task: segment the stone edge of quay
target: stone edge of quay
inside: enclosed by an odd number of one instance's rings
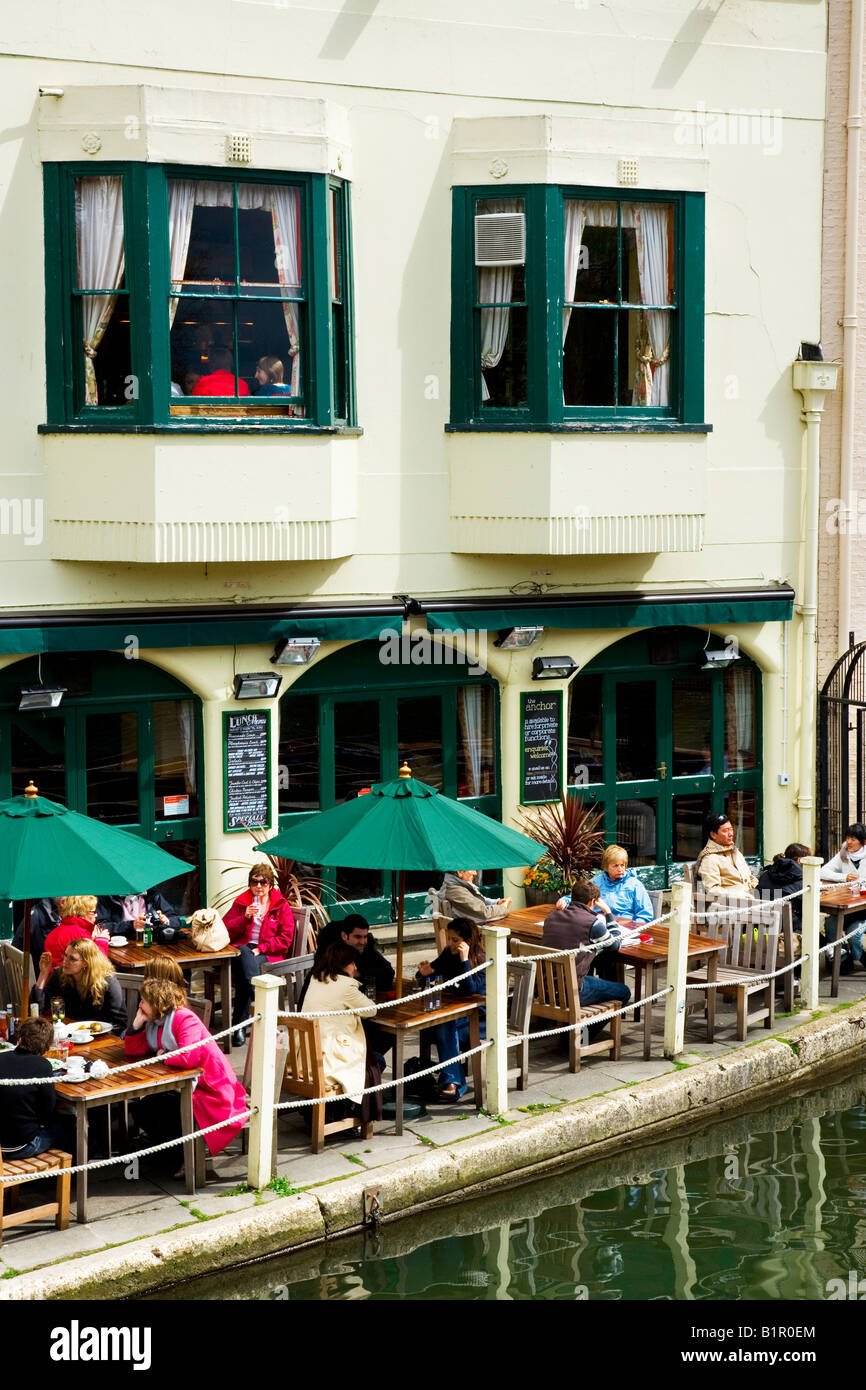
[[[391,1221],[428,1207],[524,1181],[584,1156],[589,1163],[612,1147],[641,1146],[683,1129],[697,1127],[727,1110],[745,1109],[758,1099],[772,1104],[771,1091],[782,1091],[845,1064],[866,1042],[866,998],[853,1006],[822,1015],[783,1036],[766,1038],[726,1055],[585,1100],[565,1103],[561,1109],[508,1124],[473,1137],[275,1201],[109,1249],[45,1266],[0,1282],[0,1301],[117,1298],[147,1294],[176,1281],[228,1268],[244,1260],[284,1252],[356,1230],[364,1223],[364,1191],[376,1188],[381,1218]]]

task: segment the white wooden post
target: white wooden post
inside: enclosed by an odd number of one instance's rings
[[[800,994],[805,1007],[811,1011],[818,1009],[819,986],[820,870],[823,861],[820,857],[810,856],[800,860],[803,874],[802,923],[801,942],[804,961],[801,968]]]
[[[494,1043],[485,1051],[486,1108],[493,1115],[503,1114],[508,1107],[507,1097],[508,1085],[507,1079],[508,1065],[507,1030],[508,1001],[507,996],[507,944],[511,933],[509,929],[488,923],[481,930],[486,957],[494,963],[486,970],[486,1037]]]
[[[682,881],[672,883],[667,976],[667,985],[675,987],[665,997],[664,1057],[673,1058],[683,1050],[686,997],[687,953],[690,924],[691,892],[690,886]]]
[[[273,1175],[273,1123],[277,1042],[277,1022],[280,979],[274,975],[263,974],[254,979],[254,1013],[261,1016],[253,1028],[251,1086],[249,1106],[254,1112],[249,1122],[248,1185],[258,1190],[267,1186]]]

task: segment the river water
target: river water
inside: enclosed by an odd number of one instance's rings
[[[489,1196],[415,1216],[372,1232],[194,1281],[155,1297],[192,1299],[311,1300],[824,1300],[854,1276],[866,1278],[866,1079],[857,1074],[767,1110],[721,1122],[701,1133],[614,1157]]]

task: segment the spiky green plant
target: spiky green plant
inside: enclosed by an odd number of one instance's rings
[[[589,877],[599,866],[604,843],[603,814],[601,808],[585,805],[579,796],[570,795],[566,792],[560,801],[531,808],[522,812],[517,822],[522,832],[543,846],[549,859],[559,870],[565,883],[572,884]]]

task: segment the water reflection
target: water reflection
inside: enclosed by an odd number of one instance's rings
[[[453,1207],[445,1208],[308,1251],[184,1285],[182,1297],[216,1299],[545,1300],[796,1300],[825,1298],[827,1280],[866,1268],[866,1098],[863,1081],[853,1077],[760,1114],[737,1117],[704,1132]]]

